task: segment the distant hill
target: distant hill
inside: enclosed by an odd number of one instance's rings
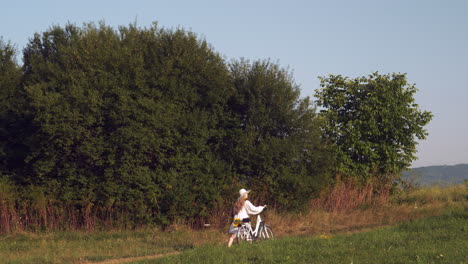
[[[457,164],[459,165],[443,166],[433,166],[414,168],[407,171],[403,173],[403,178],[408,179],[412,181],[416,184],[420,186],[431,186],[436,185],[445,186],[457,184],[461,184],[468,180],[468,164]]]

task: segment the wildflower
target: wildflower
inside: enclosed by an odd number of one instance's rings
[[[236,227],[240,227],[242,224],[242,222],[240,218],[235,218],[233,222],[233,226]]]

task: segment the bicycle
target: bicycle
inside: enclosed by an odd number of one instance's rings
[[[250,222],[243,223],[239,228],[239,229],[236,236],[237,237],[237,241],[239,244],[245,242],[251,242],[255,241],[259,239],[261,240],[272,239],[274,238],[274,234],[272,228],[265,224],[265,223],[261,218],[259,213],[257,216],[257,218],[255,230],[253,230]]]

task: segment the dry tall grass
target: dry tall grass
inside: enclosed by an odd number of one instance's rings
[[[91,204],[83,206],[45,200],[44,202],[39,204],[33,203],[21,203],[17,201],[11,201],[7,199],[2,199],[0,194],[0,233],[8,234],[20,232],[51,231],[86,231],[88,232],[103,229],[111,230],[116,229],[127,229],[125,221],[127,214],[116,210],[110,214],[107,208],[95,207]]]
[[[270,224],[279,236],[290,235],[308,235],[329,234],[358,231],[382,226],[386,226],[420,218],[441,214],[448,206],[468,206],[468,185],[462,185],[445,188],[436,187],[427,189],[417,189],[391,196],[386,188],[382,191],[375,191],[373,186],[365,186],[360,190],[349,185],[343,184],[336,187],[328,194],[311,202],[310,208],[307,212],[295,214],[286,214],[275,211],[268,212],[267,218]]]
[[[190,225],[182,223],[176,224],[163,233],[161,230],[145,227],[139,230],[127,231],[118,230],[101,232],[34,232],[16,231],[12,234],[0,237],[0,247],[6,249],[0,253],[0,259],[7,262],[36,263],[44,262],[53,263],[80,263],[133,256],[145,256],[170,252],[179,251],[201,245],[226,245],[228,236],[227,231],[230,220],[226,212],[219,208],[218,212],[213,217],[212,225],[203,229],[193,229]],[[268,210],[262,216],[274,230],[277,236],[303,235],[308,236],[319,235],[324,238],[337,233],[354,232],[398,223],[414,219],[441,214],[447,207],[462,206],[467,208],[468,192],[468,185],[464,185],[447,188],[418,189],[385,198],[372,200],[362,198],[363,194],[347,186],[339,186],[328,195],[324,195],[311,203],[308,211],[294,214]],[[0,210],[10,210],[8,204],[0,203]],[[48,215],[47,222],[55,221]],[[362,192],[371,195],[369,189]],[[350,205],[345,205],[345,201],[349,201]],[[380,192],[373,192],[374,197]]]
[[[299,234],[325,234],[358,230],[385,225],[389,225],[412,219],[439,214],[446,203],[466,203],[467,185],[445,188],[416,189],[409,192],[403,192],[397,195],[390,195],[390,186],[375,185],[371,183],[361,187],[349,182],[341,182],[311,202],[307,211],[299,213],[283,213],[270,209],[263,215],[278,235]],[[26,232],[67,230],[68,231],[125,230],[129,228],[126,224],[127,214],[123,211],[86,204],[78,206],[49,200],[38,192],[30,201],[18,201],[14,196],[14,191],[9,189],[9,185],[0,182],[0,234],[10,234]],[[184,229],[188,230],[195,229],[202,231],[204,229],[217,230],[221,233],[225,233],[231,220],[230,209],[221,206],[214,210],[210,218],[205,221],[211,225],[207,228],[201,222],[187,223],[182,221],[174,223],[168,230]]]
[[[390,195],[388,187],[378,190],[376,186],[366,185],[360,189],[350,183],[338,185],[330,192],[311,202],[308,211],[296,213],[286,213],[270,209],[264,212],[261,217],[272,227],[278,237],[294,235],[326,235],[361,231],[379,227],[392,225],[412,220],[441,214],[448,207],[468,205],[468,185],[463,185],[444,188],[416,189],[402,192],[398,194]],[[170,230],[183,232],[188,240],[195,244],[203,244],[207,243],[222,244],[227,242],[227,231],[231,220],[229,213],[220,209],[208,220],[210,227],[205,230],[194,230],[189,226],[181,224],[174,226]],[[257,219],[253,216],[252,220]]]

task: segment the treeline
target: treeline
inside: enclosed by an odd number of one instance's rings
[[[258,200],[280,208],[301,209],[331,178],[331,156],[326,145],[322,142],[319,121],[309,98],[300,98],[300,91],[289,72],[268,60],[250,62],[242,59],[226,62],[206,41],[183,29],[169,30],[157,27],[141,28],[132,25],[115,30],[103,24],[79,27],[71,25],[53,27],[41,34],[35,34],[23,51],[23,66],[17,66],[14,47],[7,43],[1,43],[0,74],[0,159],[2,215],[3,223],[33,219],[45,228],[49,225],[67,225],[67,218],[74,218],[75,225],[86,226],[97,221],[120,222],[132,226],[144,224],[166,225],[176,221],[202,222],[217,210],[226,211],[242,186],[252,188]]]
[[[310,98],[300,98],[300,90],[289,71],[268,60],[248,61],[243,59],[227,61],[205,41],[192,32],[181,29],[168,30],[154,25],[146,29],[131,25],[116,30],[104,24],[90,24],[80,27],[70,24],[63,27],[56,26],[32,37],[22,53],[23,66],[17,64],[17,52],[11,43],[0,42],[0,232],[10,232],[21,229],[86,229],[156,225],[164,227],[176,222],[202,225],[207,219],[225,221],[230,217],[231,206],[239,188],[252,188],[255,200],[279,209],[300,210],[338,179],[352,180],[351,186],[383,184],[386,189],[415,158],[415,137],[424,138],[427,134],[423,127],[431,119],[431,113],[418,110],[413,98],[416,87],[408,85],[404,74],[383,75],[375,74],[353,80],[333,75],[322,79],[322,88],[315,93],[322,111],[318,114]]]

